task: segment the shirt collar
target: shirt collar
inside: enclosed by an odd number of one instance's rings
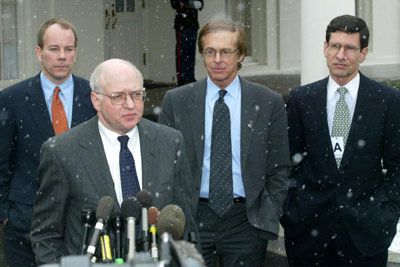
[[[43,90],[47,99],[49,97],[51,98],[55,87],[58,86],[60,89],[61,94],[68,95],[72,94],[73,84],[73,78],[71,74],[59,85],[57,85],[50,81],[42,71],[40,74],[40,79]]]
[[[353,99],[356,99],[358,93],[360,81],[360,76],[358,72],[357,74],[353,79],[343,86],[338,85],[334,79],[330,76],[329,77],[328,84],[327,88],[328,88],[327,94],[327,98],[330,99],[332,99],[335,95],[336,92],[339,87],[345,87],[347,88],[350,95]]]
[[[235,99],[238,97],[240,86],[240,80],[238,74],[234,79],[225,89],[228,93],[224,96],[227,97],[231,97]],[[207,98],[212,99],[218,99],[219,95],[219,90],[221,90],[208,76],[207,78]]]
[[[109,129],[99,120],[98,119],[98,124],[100,133],[108,140],[108,142],[114,145],[115,145],[119,142],[117,138],[122,135]],[[129,140],[133,140],[133,139],[138,133],[138,127],[136,126],[128,132],[123,135],[127,135],[129,138]]]

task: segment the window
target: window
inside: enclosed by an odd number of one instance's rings
[[[228,1],[228,5],[230,3],[231,14],[233,21],[238,22],[243,26],[246,34],[247,40],[248,56],[252,56],[252,5],[251,0],[231,0],[233,1]]]
[[[17,48],[18,44],[17,29],[17,17],[16,0],[0,0],[0,12],[1,16],[0,25],[0,77],[1,80],[6,80],[18,78],[18,65]]]

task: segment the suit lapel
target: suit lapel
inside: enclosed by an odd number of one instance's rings
[[[374,107],[376,107],[374,96],[376,95],[377,90],[369,86],[366,82],[366,78],[360,73],[360,83],[356,103],[355,109],[351,125],[347,142],[342,159],[341,168],[345,167],[349,162],[352,156],[353,156],[359,145],[359,141],[362,139],[368,128],[369,124],[373,123],[373,116],[367,114],[374,114]],[[370,127],[374,127],[373,125]]]
[[[198,161],[198,165],[201,169],[203,163],[205,131],[204,125],[205,123],[205,110],[206,92],[207,86],[206,78],[199,82],[198,88],[193,88],[191,98],[189,105],[189,109],[192,110],[190,122],[191,122],[194,143],[196,154]]]
[[[240,137],[241,165],[242,173],[246,173],[244,172],[246,165],[246,161],[249,151],[249,142],[251,133],[251,129],[254,125],[256,121],[258,114],[258,109],[255,108],[257,99],[256,100],[251,91],[251,84],[245,80],[240,78],[241,88],[241,127],[240,131],[241,131]]]
[[[81,123],[94,115],[94,110],[91,104],[90,94],[91,92],[90,88],[87,87],[87,83],[84,83],[74,76],[73,77],[74,82],[73,105],[71,127],[73,127]]]
[[[139,134],[140,138],[140,146],[142,161],[142,189],[148,190],[150,192],[156,192],[151,188],[153,184],[152,183],[153,179],[156,175],[157,165],[157,158],[158,152],[155,144],[157,138],[149,128],[148,124],[149,122],[145,119],[143,117],[138,125]]]
[[[310,107],[312,111],[307,119],[315,132],[315,136],[320,138],[316,138],[316,143],[318,140],[322,143],[319,144],[320,148],[326,151],[329,151],[328,163],[333,169],[337,170],[337,167],[332,147],[331,137],[330,134],[327,117],[327,88],[328,78],[327,78],[320,81],[320,82],[316,87],[312,88],[307,88],[307,94]]]
[[[33,122],[38,126],[37,129],[38,132],[47,139],[50,136],[54,136],[54,132],[49,115],[42,88],[40,81],[39,74],[33,78],[32,85],[26,88],[26,106],[28,110],[28,114],[32,117]]]
[[[108,165],[107,160],[101,138],[98,128],[98,117],[96,116],[86,122],[88,127],[86,127],[79,142],[80,146],[79,148],[80,150],[77,154],[79,155],[81,162],[83,162],[86,168],[86,172],[88,176],[91,181],[95,191],[101,196],[111,196],[117,202],[117,197],[115,192],[114,185],[110,171]]]

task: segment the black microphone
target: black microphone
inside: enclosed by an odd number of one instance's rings
[[[87,248],[88,236],[90,232],[92,225],[94,222],[94,212],[92,208],[88,207],[84,207],[81,212],[82,230],[80,245],[81,250],[80,251],[80,255],[84,255],[86,252]]]
[[[121,210],[123,218],[125,218],[126,222],[126,228],[128,244],[128,253],[126,259],[127,263],[133,261],[135,254],[135,220],[139,218],[141,210],[140,205],[136,198],[132,197],[124,200],[121,205]]]
[[[115,257],[115,263],[122,263],[124,262],[123,258],[124,253],[123,249],[122,240],[123,222],[122,218],[121,217],[121,213],[117,212],[115,215],[112,222],[113,222],[113,227],[115,239],[115,249],[114,253]]]
[[[93,234],[91,240],[87,249],[87,254],[90,258],[94,255],[99,238],[100,234],[104,227],[104,223],[109,217],[112,211],[113,207],[113,199],[109,196],[105,196],[101,198],[96,211],[96,216],[97,220]]]
[[[157,224],[157,228],[160,234],[167,233],[171,234],[174,240],[177,240],[182,238],[185,228],[185,216],[182,210],[179,206],[173,204],[169,204],[162,209],[158,217]]]
[[[152,240],[151,245],[151,254],[152,258],[157,259],[158,259],[158,252],[157,239],[156,235],[157,231],[156,225],[158,217],[160,212],[159,211],[156,207],[150,207],[148,210],[148,220],[150,227],[151,239]]]
[[[142,233],[142,239],[143,251],[148,253],[149,249],[148,230],[149,230],[148,225],[148,208],[152,206],[152,199],[151,195],[148,191],[144,190],[137,192],[136,196],[141,206],[141,213]]]

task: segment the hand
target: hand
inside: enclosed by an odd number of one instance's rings
[[[3,222],[2,224],[4,227],[7,223],[8,222],[8,218],[6,218]]]

